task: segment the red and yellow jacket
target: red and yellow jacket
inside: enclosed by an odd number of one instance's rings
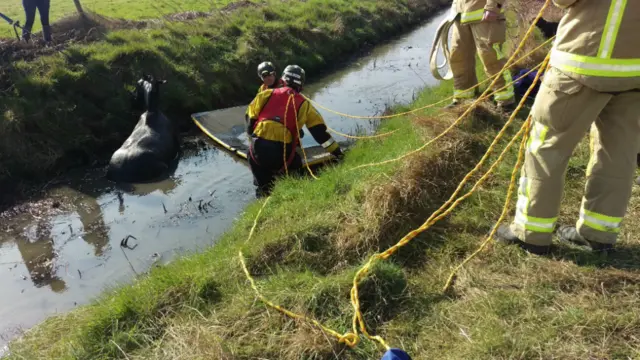
[[[259,93],[250,104],[247,110],[248,126],[248,133],[259,138],[272,141],[283,142],[287,144],[298,139],[298,134],[293,131],[297,116],[297,129],[302,129],[305,125],[313,137],[327,152],[332,153],[339,149],[339,145],[327,131],[327,127],[322,117],[312,105],[299,94],[289,87],[285,87],[277,89],[268,89]],[[289,111],[285,114],[288,102]]]

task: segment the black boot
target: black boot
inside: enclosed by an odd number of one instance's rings
[[[28,43],[29,41],[30,43],[31,34],[29,30],[25,28],[23,28],[22,31],[22,40]]]
[[[498,243],[499,242],[508,245],[516,245],[528,252],[533,254],[540,255],[546,254],[550,252],[552,246],[546,246],[530,244],[525,242],[521,240],[513,233],[508,225],[502,224],[498,229],[495,236]]]
[[[50,43],[52,41],[52,37],[51,26],[49,25],[45,25],[47,26],[43,26],[43,36],[44,40],[46,43]]]
[[[449,104],[444,107],[445,109],[449,109],[458,106],[461,102],[461,101],[457,99],[453,99],[453,101]]]
[[[603,252],[609,252],[613,250],[614,246],[611,244],[600,243],[588,240],[582,237],[574,226],[560,226],[557,231],[557,235],[561,242],[569,243],[570,244],[588,247],[592,249],[592,251]]]

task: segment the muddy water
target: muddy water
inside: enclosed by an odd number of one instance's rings
[[[136,273],[143,273],[156,264],[165,264],[179,255],[211,246],[241,213],[245,205],[254,199],[254,189],[250,172],[245,162],[237,159],[202,138],[186,150],[175,173],[168,179],[159,183],[118,188],[104,179],[104,169],[78,170],[48,184],[41,199],[17,206],[0,216],[0,346],[48,316],[88,303],[105,288],[130,281]],[[374,49],[369,55],[358,59],[348,66],[308,86],[304,92],[322,105],[349,114],[372,115],[380,113],[390,104],[409,103],[421,88],[435,83],[428,72],[428,55],[433,34],[444,14],[440,14],[423,26],[407,35]],[[345,119],[320,109],[329,126],[346,133],[373,128],[367,121]],[[314,145],[311,136],[304,136],[305,145]],[[130,236],[127,243],[128,248],[122,248],[121,241]]]

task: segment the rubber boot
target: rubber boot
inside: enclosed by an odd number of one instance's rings
[[[515,101],[511,100],[513,101],[503,101],[497,102],[497,106],[498,110],[499,111],[506,115],[511,115],[511,113],[515,110],[516,106]]]
[[[51,25],[47,25],[45,26],[43,26],[43,37],[46,44],[51,43],[52,39]]]
[[[29,41],[30,43],[31,34],[29,30],[25,28],[23,28],[22,31],[22,40],[28,43]]]

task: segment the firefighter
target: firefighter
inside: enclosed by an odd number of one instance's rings
[[[454,100],[448,107],[458,105],[461,100],[470,99],[478,94],[477,88],[475,91],[468,90],[478,83],[475,66],[475,57],[477,52],[484,66],[485,71],[489,77],[497,74],[504,66],[507,60],[503,48],[506,37],[506,20],[504,16],[504,0],[454,0],[453,7],[458,14],[453,25],[451,51],[449,61],[454,80]],[[512,110],[515,102],[514,97],[514,89],[512,85],[493,95],[500,110],[507,111]],[[506,69],[495,85],[494,90],[502,88],[512,81],[511,73]]]
[[[272,62],[266,61],[259,64],[257,71],[262,83],[257,92],[261,92],[265,90],[270,89],[276,88],[284,86],[284,82],[281,78],[277,80],[276,72],[276,68]]]
[[[247,132],[253,140],[250,149],[248,159],[254,178],[254,183],[257,187],[256,194],[259,198],[270,194],[276,176],[286,171],[290,172],[296,172],[302,169],[302,160],[295,150],[300,143],[300,131],[305,125],[315,140],[329,153],[338,158],[342,158],[343,154],[339,145],[328,132],[323,118],[311,104],[300,94],[305,81],[305,71],[297,65],[289,65],[284,70],[282,76],[285,86],[280,88],[266,90],[259,93],[247,108]]]
[[[515,218],[511,226],[502,225],[498,230],[497,240],[517,245],[532,253],[545,253],[549,251],[558,215],[563,189],[564,177],[570,157],[576,146],[595,123],[597,141],[592,141],[593,148],[587,171],[585,192],[581,203],[580,214],[576,226],[561,226],[555,230],[560,240],[584,246],[596,251],[612,250],[630,199],[640,137],[640,48],[635,37],[640,29],[640,1],[614,0],[553,0],[556,5],[567,10],[558,27],[557,37],[551,52],[550,65],[532,109],[533,121],[520,180]]]

